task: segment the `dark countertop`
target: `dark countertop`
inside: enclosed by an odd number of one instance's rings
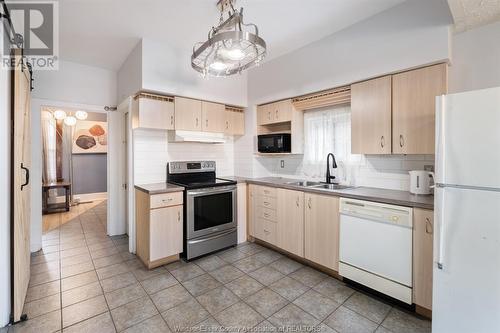
[[[151,195],[158,194],[183,191],[184,189],[185,188],[177,185],[170,184],[165,182],[163,183],[143,184],[139,185],[135,185],[135,189],[136,189]]]
[[[432,210],[434,207],[434,196],[432,195],[425,196],[412,194],[406,191],[394,190],[366,187],[355,187],[347,189],[337,190],[329,190],[285,184],[288,182],[299,181],[296,179],[292,179],[277,177],[267,177],[265,178],[244,178],[247,183],[259,185],[270,186],[321,194],[338,196],[343,197],[370,201],[403,206],[418,208],[428,209]]]

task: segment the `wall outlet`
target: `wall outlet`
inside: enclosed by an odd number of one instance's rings
[[[285,161],[283,160],[281,160],[280,163],[281,168],[284,168],[285,166]]]
[[[434,172],[434,165],[424,165],[424,170],[427,171]]]

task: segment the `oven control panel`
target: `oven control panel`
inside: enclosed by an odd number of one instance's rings
[[[177,173],[204,172],[216,172],[216,161],[182,161],[180,162],[168,162],[168,171],[170,174]]]

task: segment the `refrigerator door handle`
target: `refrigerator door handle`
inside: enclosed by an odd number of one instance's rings
[[[438,269],[442,270],[444,265],[444,259],[445,237],[445,221],[443,211],[444,213],[445,195],[445,188],[440,184],[436,184],[437,190],[435,194],[435,220],[437,223],[437,228],[434,230],[437,231],[437,235],[435,235],[435,241],[434,248],[436,249],[434,252],[435,257],[434,260],[436,263]]]

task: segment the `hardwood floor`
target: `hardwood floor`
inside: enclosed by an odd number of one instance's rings
[[[104,227],[106,227],[106,200],[97,200],[92,202],[79,204],[71,207],[69,212],[65,212],[43,215],[42,220],[42,232],[44,233],[55,229],[65,224],[91,209],[95,207],[95,210],[99,215],[100,220],[104,222]]]

